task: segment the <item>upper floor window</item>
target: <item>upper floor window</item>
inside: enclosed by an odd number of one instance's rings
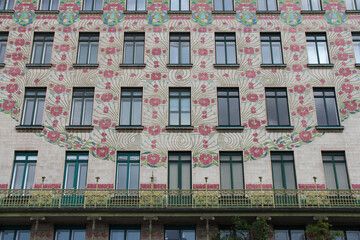
[[[88,152],[67,152],[66,156],[65,167],[64,188],[65,189],[85,189],[86,185],[87,174],[88,160]]]
[[[144,62],[144,48],[145,34],[143,33],[125,33],[124,40],[124,52],[123,63],[126,64],[143,64]]]
[[[195,240],[196,238],[196,234],[195,229],[191,229],[190,227],[181,226],[177,226],[171,227],[169,226],[165,228],[165,239],[168,240]]]
[[[120,125],[123,126],[140,126],[141,124],[142,106],[142,89],[140,88],[122,88],[121,95]]]
[[[280,33],[261,33],[261,41],[262,59],[262,63],[265,64],[283,64],[282,48],[281,43],[281,37]]]
[[[268,121],[268,126],[289,126],[290,124],[289,112],[287,94],[286,88],[267,88],[265,89],[266,99],[267,117]]]
[[[348,174],[346,165],[345,154],[344,152],[322,152],[322,156],[325,174],[326,186],[329,189],[349,189],[349,187]]]
[[[190,96],[190,89],[188,88],[170,88],[170,93],[169,114],[169,122],[171,126],[190,126],[190,115],[191,111],[190,104],[191,99]]]
[[[190,11],[190,1],[188,0],[171,0],[170,3],[170,10],[173,11]]]
[[[244,180],[243,161],[242,152],[220,152],[220,177],[221,189],[244,189]]]
[[[219,126],[241,126],[240,113],[239,92],[238,88],[218,88],[218,121]]]
[[[14,10],[14,8],[15,0],[0,0],[0,10]]]
[[[42,125],[43,116],[45,99],[46,92],[46,88],[26,88],[25,90],[25,94],[22,119],[21,124],[21,125],[38,126]]]
[[[15,152],[15,157],[12,178],[11,189],[27,189],[34,188],[34,183],[36,166],[37,158],[37,152]]]
[[[272,170],[274,189],[296,189],[296,182],[295,173],[294,160],[293,153],[291,152],[271,152],[271,156]]]
[[[82,126],[80,125],[90,126],[92,123],[93,102],[94,94],[94,89],[92,88],[74,88],[73,90],[72,105],[72,109],[71,116],[70,125],[75,126]]]
[[[315,11],[323,10],[322,9],[321,0],[301,0],[302,6],[302,10]]]
[[[80,33],[79,36],[79,44],[78,49],[77,64],[97,64],[97,60],[99,41],[99,34],[97,33]]]
[[[39,6],[39,10],[47,11],[52,10],[58,10],[59,0],[40,0]]]
[[[168,165],[169,163],[168,176],[168,183],[169,189],[191,189],[191,152],[169,152],[169,158]]]
[[[91,11],[98,10],[102,10],[102,0],[84,0],[83,5],[83,10]]]
[[[4,63],[6,48],[7,47],[8,33],[6,32],[0,32],[0,64]]]
[[[216,59],[216,64],[235,64],[237,63],[236,56],[236,40],[235,33],[216,33],[215,36]]]
[[[346,0],[346,9],[349,10],[360,10],[360,0]]]
[[[50,64],[51,62],[51,58],[52,50],[54,35],[53,33],[40,33],[38,32],[34,34],[31,63],[34,64]]]
[[[127,3],[127,11],[145,11],[146,9],[146,0],[128,0]]]
[[[234,10],[233,5],[233,1],[231,0],[214,0],[214,10],[217,11],[232,11]]]
[[[0,239],[3,240],[29,240],[30,238],[30,232],[31,232],[30,228],[25,230],[26,229],[14,229],[10,227],[9,230],[5,229],[4,230],[0,230]]]
[[[258,0],[258,10],[261,11],[276,11],[278,10],[277,5],[277,1],[275,0]]]
[[[68,228],[64,229],[57,229],[55,235],[55,240],[85,240],[86,238],[86,232],[85,228],[81,229],[82,228]]]
[[[335,92],[333,88],[314,88],[314,95],[317,117],[318,125],[321,126],[339,126],[340,124],[339,120],[338,113],[336,98]]]
[[[140,157],[140,153],[138,152],[118,152],[117,161],[116,187],[116,189],[138,189],[139,187],[139,179]]]
[[[123,226],[125,227],[119,226],[111,226],[110,233],[110,240],[140,240],[141,236],[141,234],[140,227],[138,226]]]
[[[353,50],[354,48],[355,58],[356,64],[360,64],[360,33],[352,33],[353,43],[354,47]]]
[[[190,34],[188,33],[170,33],[170,64],[190,64]]]
[[[307,46],[308,52],[309,64],[329,64],[329,57],[327,43],[326,34],[324,33],[307,33],[306,36]]]
[[[274,232],[274,240],[305,240],[305,231],[303,230],[288,230],[290,229],[283,230],[279,230],[275,229]]]

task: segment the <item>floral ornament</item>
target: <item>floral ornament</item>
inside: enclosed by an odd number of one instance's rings
[[[301,8],[296,4],[284,4],[280,10],[282,10],[281,15],[281,20],[289,25],[294,27],[302,23],[303,18],[301,14],[300,13]]]
[[[326,10],[326,13],[324,17],[326,21],[330,24],[337,26],[341,24],[347,20],[348,18],[347,14],[345,13],[345,9],[346,10],[344,6],[343,1],[339,2],[338,1],[332,2],[334,1],[328,0],[324,0],[324,6],[325,4],[324,10]]]
[[[148,152],[144,152],[141,157],[141,166],[147,165],[153,168],[162,167],[166,167],[167,157],[164,152],[158,153],[160,154]]]
[[[350,101],[345,101],[345,102],[341,104],[340,109],[340,117],[342,121],[343,121],[349,117],[351,115],[349,114],[354,114],[360,111],[360,100],[348,100]]]
[[[197,23],[201,26],[206,26],[212,23],[214,18],[211,12],[212,10],[212,6],[211,8],[212,1],[210,0],[203,0],[199,1],[193,0],[192,3],[193,7],[192,9],[193,13],[191,18],[192,18],[193,21]]]
[[[170,19],[167,13],[168,7],[167,8],[168,3],[167,1],[163,2],[160,0],[155,0],[154,2],[150,1],[148,2],[149,6],[147,9],[149,12],[147,16],[147,19],[148,23],[154,26],[160,26]]]
[[[251,3],[241,4],[240,4],[234,9],[237,11],[236,18],[239,22],[245,25],[250,26],[256,24],[258,20],[258,16],[256,14],[256,2],[252,1]]]
[[[217,153],[213,152],[209,152],[207,153],[195,153],[193,156],[193,167],[207,168],[214,165],[215,166],[219,166],[218,157]]]
[[[91,239],[101,240],[105,240],[108,239],[108,233],[105,231],[96,231],[94,232],[87,232],[86,234],[86,238],[90,240]]]
[[[244,150],[245,159],[246,161],[251,159],[252,160],[260,159],[266,157],[268,154],[268,147],[264,147],[263,143],[258,146],[254,146],[246,148]]]
[[[122,1],[115,3],[110,3],[110,1],[109,0],[105,0],[104,3],[105,7],[103,8],[104,12],[102,19],[103,23],[109,26],[114,26],[119,23],[124,19],[124,16],[122,12],[123,11],[125,10],[124,5],[124,1]]]
[[[0,102],[0,112],[2,112],[6,114],[10,114],[11,118],[18,122],[19,120],[20,114],[20,110],[19,112],[20,107],[15,101],[4,99],[3,98]]]
[[[25,3],[21,3],[17,6],[14,8],[15,12],[13,15],[13,17],[14,21],[18,22],[21,26],[26,26],[34,22],[36,16],[35,15],[34,10],[36,10],[36,1],[32,1],[32,2]]]
[[[60,3],[61,7],[59,7],[60,12],[58,15],[58,22],[63,25],[65,26],[69,26],[73,24],[79,17],[80,3],[80,1],[76,1],[75,3],[65,3],[65,1],[61,1]]]
[[[32,231],[31,234],[30,239],[35,239],[47,240],[51,240],[53,239],[53,235],[52,232],[48,231],[39,231],[36,233]],[[36,235],[36,238],[35,237]]]

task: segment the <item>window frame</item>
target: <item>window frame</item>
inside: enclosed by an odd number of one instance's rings
[[[172,127],[190,127],[192,122],[191,115],[191,88],[189,87],[170,87],[169,90],[169,112],[168,116],[169,126]],[[189,125],[182,124],[181,122],[182,117],[181,117],[183,112],[181,109],[181,99],[187,99],[185,98],[189,98],[190,102],[189,114],[190,118],[189,121]],[[171,106],[170,99],[172,99],[173,98],[177,98],[178,100],[178,108],[176,112],[174,112],[179,114],[179,123],[180,124],[176,125],[171,124],[171,112],[170,110]],[[183,91],[186,90],[189,92],[189,96],[181,96],[181,92]],[[176,96],[171,96],[171,92],[176,92],[179,94]],[[187,113],[186,111],[185,114]]]
[[[128,190],[135,190],[139,189],[140,183],[140,152],[134,151],[118,151],[117,155],[116,164],[116,170],[115,185],[115,189]],[[127,177],[126,188],[119,188],[118,184],[119,180],[118,179],[119,163],[125,163],[127,164],[126,169],[127,167]],[[130,178],[131,178],[130,173],[130,163],[138,163],[138,184],[137,188],[133,189],[129,188]],[[127,160],[126,161],[122,160],[119,160],[120,155],[121,156],[126,156],[127,158]],[[130,160],[131,155],[132,156],[137,156],[138,158],[138,160]]]
[[[325,31],[325,33],[317,32],[308,32],[304,34],[306,35],[305,36],[307,47],[308,59],[309,61],[309,55],[308,42],[315,42],[315,45],[317,57],[317,63],[310,63],[310,62],[307,64],[316,65],[327,65],[331,64],[329,48],[327,40],[327,35]],[[326,44],[327,57],[328,63],[321,63],[320,61],[319,54],[319,50],[318,43],[320,42],[325,42]],[[308,36],[312,36],[315,37],[315,40],[308,40],[307,38]],[[325,37],[325,40],[317,40],[317,37]]]
[[[286,176],[286,172],[284,164],[287,163],[291,163],[293,164],[294,182],[295,187],[294,189],[297,189],[298,188],[297,183],[297,178],[295,166],[295,162],[294,153],[291,151],[272,151],[270,152],[271,158],[271,168],[272,172],[273,188],[276,189],[292,189],[294,188],[288,188],[287,185]],[[276,188],[274,178],[274,168],[273,163],[280,163],[281,165],[281,172],[282,182],[283,188]],[[273,154],[276,155],[280,155],[281,160],[273,160]],[[283,157],[285,155],[292,156],[292,160],[284,160]]]
[[[138,1],[140,0],[134,0],[135,2],[135,9],[133,10],[128,9],[128,2],[131,0],[127,0],[129,1],[126,1],[126,11],[131,12],[135,11],[136,12],[144,12],[148,10],[146,10],[147,8],[147,0],[143,0],[145,1],[145,6],[144,10],[138,10]]]
[[[59,7],[59,0],[49,0],[48,8],[46,9],[42,9],[42,4],[44,0],[41,0],[39,1],[38,10],[43,11],[57,11]],[[54,7],[54,3],[56,3],[56,5],[55,5],[56,7]]]
[[[103,1],[101,0],[98,1],[101,1],[101,7],[100,9],[96,9],[96,2],[97,0],[83,0],[82,7],[82,11],[101,11],[103,7]],[[90,1],[92,2],[91,7],[91,9],[85,9],[85,7],[86,1]]]
[[[268,127],[291,127],[291,121],[289,108],[288,95],[287,88],[285,87],[266,87],[265,90],[265,98],[266,110]],[[279,107],[278,108],[279,103],[278,102],[278,98],[286,98],[287,108],[287,117],[289,124],[287,125],[281,125],[279,124],[280,120]],[[278,124],[276,125],[269,125],[269,105],[267,102],[267,98],[274,98],[275,100],[276,113],[277,119],[276,119]],[[269,90],[273,90],[274,93],[275,91],[275,96],[267,96],[268,89]],[[280,90],[285,90],[286,96],[278,96],[278,92],[280,92]]]
[[[84,231],[85,233],[85,239],[87,239],[86,236],[87,231],[86,230],[86,226],[84,225],[67,225],[65,226],[57,226],[55,227],[54,236],[54,240],[58,240],[58,231],[64,230],[68,230],[69,231],[70,239],[68,240],[77,240],[72,237],[72,232],[75,231]]]
[[[116,239],[112,239],[112,235],[111,235],[113,230],[115,231],[117,230],[124,231],[124,239],[122,240],[133,240],[128,238],[127,237],[127,232],[133,230],[133,231],[135,230],[139,231],[140,236],[139,240],[141,239],[141,226],[137,225],[110,225],[109,228],[109,240],[118,240]]]
[[[44,105],[42,114],[41,118],[41,122],[43,122],[44,112],[46,95],[46,91],[47,91],[46,87],[34,88],[36,87],[26,87],[25,90],[23,106],[22,111],[21,122],[21,126],[42,126],[42,124],[34,124],[37,116],[38,101],[38,100],[43,98],[44,100]],[[24,124],[25,118],[25,114],[27,106],[26,107],[26,102],[27,98],[31,98],[34,99],[34,103],[35,102],[32,110],[31,119],[31,124]],[[28,93],[27,89],[31,89],[35,91],[35,96],[27,96]],[[43,97],[38,97],[38,93],[42,90],[43,90],[45,94]]]
[[[187,65],[191,64],[191,33],[189,32],[171,32],[169,35],[169,64],[172,65]],[[178,43],[178,58],[176,63],[172,63],[171,60],[171,43],[175,43],[174,42]],[[188,54],[189,62],[185,63],[182,63],[182,47],[182,43],[189,43],[189,49]],[[184,37],[188,37],[190,39],[183,41],[182,40],[183,36]],[[180,39],[176,40],[178,41],[172,40],[172,37],[177,37]]]
[[[218,87],[217,90],[217,101],[218,119],[218,126],[221,127],[241,127],[241,112],[239,88],[237,87]],[[238,100],[239,110],[238,108],[239,120],[239,124],[234,125],[230,124],[230,120],[232,115],[230,109],[230,104],[229,100],[232,98],[237,98]],[[221,99],[222,98],[226,98],[227,106],[227,110],[228,114],[227,119],[228,125],[220,124],[220,118],[219,103],[219,99]],[[230,96],[229,93],[232,92],[236,92],[230,90],[236,90],[236,91],[238,95],[236,96]],[[219,91],[226,91],[226,96],[219,96]]]
[[[30,237],[31,237],[31,226],[3,226],[1,227],[0,228],[0,239],[3,239],[3,232],[7,231],[11,231],[14,232],[13,240],[17,240],[18,238],[18,233],[21,232],[28,232]]]
[[[89,156],[89,152],[85,151],[68,151],[66,152],[65,161],[64,175],[63,184],[63,189],[69,189],[67,190],[75,189],[73,190],[81,189],[85,189],[87,184],[88,166]],[[68,188],[67,184],[66,184],[68,177],[67,169],[68,165],[68,164],[72,164],[75,163],[74,178],[73,185],[72,187],[74,188]],[[78,187],[80,181],[79,176],[79,164],[84,164],[82,163],[86,163],[87,165],[85,180],[85,187],[83,188],[79,188],[79,185]],[[68,157],[69,155],[76,156],[76,160],[68,160]],[[87,160],[81,160],[80,161],[79,156],[87,156]]]
[[[16,1],[14,0],[4,0],[5,2],[4,7],[2,8],[0,8],[0,11],[13,11],[15,6]],[[13,7],[9,7],[10,3],[9,5],[10,1],[12,6]]]
[[[231,0],[232,5],[231,3],[231,10],[225,10],[225,1],[227,0],[213,0],[213,7],[214,5],[213,9],[215,9],[212,11],[217,12],[229,12],[234,11],[234,2],[235,1]],[[216,10],[215,7],[215,1],[220,1],[222,6],[222,9],[220,10]]]
[[[16,189],[14,188],[15,180],[15,174],[16,164],[21,163],[25,164],[24,165],[24,172],[22,178],[22,185],[20,189],[31,189],[31,185],[30,188],[24,188],[25,185],[26,187],[27,181],[26,179],[28,174],[29,169],[28,166],[30,164],[34,164],[35,162],[35,172],[33,182],[33,187],[35,186],[36,166],[37,161],[38,157],[38,152],[36,151],[16,151],[15,154],[13,164],[12,172],[10,189]],[[25,160],[16,160],[17,156],[21,155],[19,156],[25,156]],[[36,156],[36,160],[28,160],[29,156]]]
[[[345,151],[322,151],[321,154],[323,166],[324,175],[325,179],[325,183],[327,186],[325,167],[325,163],[332,163],[333,168],[334,172],[336,188],[332,190],[341,190],[343,189],[339,189],[338,176],[337,177],[336,167],[336,163],[343,163],[345,167],[346,173],[346,179],[348,184],[348,188],[346,189],[351,189],[351,185],[350,181],[348,168],[347,164]],[[336,161],[334,160],[334,156],[343,156],[345,160],[341,161]],[[322,158],[325,156],[331,156],[332,160],[331,161],[325,160]]]
[[[260,38],[262,55],[262,64],[265,65],[280,65],[284,64],[283,51],[282,46],[282,42],[281,33],[260,33]],[[265,63],[263,58],[264,54],[262,43],[264,42],[268,42],[270,43],[270,47],[271,63]],[[281,57],[280,55],[281,61],[280,63],[274,63],[274,58],[273,43],[276,43],[280,43]],[[262,40],[261,38],[264,37],[269,37],[269,40]],[[274,37],[279,37],[280,40],[275,40],[271,39]]]
[[[119,126],[124,127],[141,127],[142,121],[143,95],[143,88],[141,87],[122,87],[121,90],[120,108],[119,121]],[[121,124],[122,116],[121,112],[122,110],[122,103],[124,98],[130,98],[130,113],[129,111],[128,117],[130,118],[129,122],[130,124],[129,125]],[[133,124],[132,111],[133,113],[133,103],[134,99],[141,99],[140,120],[140,124]],[[130,92],[130,96],[123,96],[124,91]],[[134,92],[141,92],[141,96],[134,96]]]
[[[264,12],[265,12],[279,11],[278,1],[276,0],[275,0],[275,4],[276,8],[275,10],[269,10],[269,5],[268,1],[270,0],[264,0],[265,2],[266,7],[265,11],[264,9],[259,9],[259,1],[260,1],[262,0],[257,0],[256,3],[257,11]]]
[[[275,237],[276,231],[287,231],[288,235],[288,240],[292,240],[292,236],[291,232],[294,231],[302,231],[304,235],[304,239],[302,240],[306,240],[306,238],[305,227],[301,228],[297,226],[295,227],[289,227],[291,228],[287,227],[280,226],[278,227],[274,226],[273,228],[274,232],[274,240],[279,240]]]
[[[306,1],[307,3],[307,7],[308,5],[309,9],[303,9],[303,5],[301,4],[302,11],[323,11],[322,0],[317,0],[319,4],[320,8],[321,9],[318,9],[314,10],[312,5],[313,5],[312,1],[314,0],[300,0],[302,1]]]
[[[355,60],[355,64],[360,64],[360,32],[353,32],[350,34],[352,34],[353,48]],[[356,43],[358,43],[358,54],[356,54],[355,42]],[[358,55],[358,59],[357,60],[356,55]]]
[[[217,32],[219,33],[215,33],[215,62],[218,65],[237,65],[238,63],[237,50],[236,33],[232,32]],[[234,42],[235,52],[235,61],[234,63],[230,63],[228,62],[227,51],[227,42]],[[217,42],[224,42],[224,55],[225,63],[218,63],[217,61],[217,57],[216,57],[219,53],[218,52],[216,49]],[[221,36],[222,37],[224,37],[224,40],[217,40],[216,38]],[[227,40],[227,37],[234,37],[234,40]]]
[[[191,190],[192,188],[192,155],[191,151],[169,151],[168,154],[169,155],[168,160],[168,189],[171,190]],[[190,174],[189,172],[190,180],[190,189],[183,189],[182,182],[182,172],[183,174],[182,167],[183,163],[189,163],[190,165]],[[170,186],[170,182],[171,178],[170,173],[170,162],[177,164],[178,170],[178,180],[177,178],[178,184],[178,188],[176,189],[171,189]],[[177,156],[178,158],[178,160],[170,160],[170,155]],[[190,160],[181,160],[182,155],[183,156],[189,157]]]
[[[314,87],[313,89],[313,93],[315,104],[316,113],[317,119],[318,127],[340,127],[341,125],[339,111],[337,101],[337,96],[334,88],[330,87]],[[337,123],[338,121],[337,125],[329,125],[329,121],[328,112],[326,101],[325,102],[326,97],[324,94],[326,90],[332,90],[332,91],[334,94],[334,96],[327,97],[330,98],[334,98],[336,109]],[[326,119],[327,124],[325,125],[319,125],[319,121],[317,113],[318,111],[316,104],[315,98],[322,98],[323,100],[324,105],[325,109]],[[324,96],[315,96],[315,90],[320,90],[320,88],[323,95]]]
[[[74,87],[73,89],[72,96],[71,113],[70,120],[70,124],[68,125],[76,127],[79,126],[92,126],[92,124],[88,125],[85,125],[84,122],[84,116],[85,112],[84,107],[85,103],[85,99],[92,99],[92,107],[90,123],[92,123],[93,114],[94,108],[94,96],[95,96],[94,92],[94,88],[84,87],[86,88],[80,87]],[[77,99],[82,99],[82,103],[80,120],[80,124],[78,125],[73,124],[74,118],[74,100]],[[75,88],[78,92],[82,92],[82,96],[81,97],[77,96],[74,96],[75,90]],[[93,94],[91,97],[85,95],[88,90],[89,93],[91,89]]]
[[[0,58],[0,65],[5,65],[5,59],[7,47],[9,32],[5,32],[1,31],[0,34],[0,56],[1,58],[1,54],[2,50],[4,50],[3,52],[3,56],[2,59]],[[1,49],[3,48],[3,47],[4,44],[4,49]]]
[[[222,178],[221,171],[221,167],[222,163],[230,163],[230,176],[231,186],[231,190],[244,190],[245,188],[244,164],[243,153],[242,151],[221,151],[220,153],[219,151],[220,167],[220,187],[221,189],[226,190],[230,190],[228,189],[223,189],[222,186],[221,180]],[[233,162],[239,162],[242,166],[242,188],[234,188],[234,179]],[[242,160],[238,161],[234,161],[231,159],[235,156],[240,156]],[[230,160],[223,160],[221,159],[222,155],[225,155],[230,157]]]
[[[98,32],[79,32],[78,39],[78,46],[77,51],[76,64],[85,65],[91,65],[98,64],[99,49],[100,43],[100,33]],[[83,42],[87,43],[87,50],[86,61],[85,63],[79,62],[80,60],[80,43],[84,43]],[[94,43],[97,42],[97,48],[96,63],[90,63],[91,55],[90,50],[91,52],[91,46],[90,48],[91,43]],[[88,40],[81,40],[80,41],[81,37],[86,37],[84,36],[88,37]],[[92,37],[96,37],[97,35],[97,41],[95,40],[91,40]]]
[[[194,231],[195,237],[196,240],[196,227],[191,225],[179,225],[181,226],[177,225],[176,226],[174,225],[165,225],[164,228],[164,239],[166,235],[166,231],[169,230],[178,230],[179,232],[179,240],[182,240],[181,235],[183,231]]]
[[[168,11],[172,12],[170,11],[175,12],[184,12],[191,11],[190,8],[190,4],[191,6],[190,0],[186,0],[184,1],[188,1],[189,5],[188,4],[188,9],[182,9],[182,0],[170,0],[170,8],[169,8],[170,10]],[[179,9],[178,10],[172,9],[171,10],[172,5],[172,1],[178,1],[179,5]]]
[[[145,33],[143,32],[125,32],[124,35],[123,53],[123,57],[122,59],[123,65],[143,65],[145,62]],[[141,63],[136,63],[135,59],[136,45],[137,42],[142,42],[143,44],[143,52],[142,59]],[[129,63],[125,61],[126,56],[125,52],[126,48],[126,42],[130,42],[133,43],[132,56],[132,61],[133,62]],[[136,40],[137,35],[138,36],[143,36],[143,40]],[[126,37],[130,37],[130,35],[133,39],[131,41],[127,40],[126,41]]]
[[[54,32],[34,32],[32,45],[31,56],[31,60],[30,64],[44,65],[51,64],[52,56],[53,52],[54,38]],[[42,43],[42,50],[40,63],[35,63],[34,60],[36,54],[35,53],[35,47],[34,49],[35,43],[40,43],[38,42]],[[46,51],[44,51],[46,47],[46,44],[51,42],[51,47],[50,62],[45,62],[45,55]],[[41,40],[34,40],[41,35],[44,38]],[[52,37],[52,41],[47,41],[46,38],[48,37]]]

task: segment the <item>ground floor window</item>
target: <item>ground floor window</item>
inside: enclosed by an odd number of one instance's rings
[[[25,229],[9,230],[3,229],[5,230],[0,230],[0,239],[3,240],[29,240],[30,238],[30,229],[24,230]]]
[[[336,230],[336,229],[335,227],[335,231],[338,231],[342,233],[344,235],[342,236],[336,237],[336,240],[360,240],[360,230]]]
[[[175,227],[170,226],[165,228],[165,240],[195,240],[196,238],[195,229],[194,227],[180,226],[173,226]]]
[[[275,236],[274,240],[305,240],[305,231],[303,230],[292,230],[288,229],[282,230],[276,230],[276,229],[274,230]]]
[[[85,226],[83,227],[64,228],[58,229],[56,230],[55,239],[56,240],[85,240],[86,234]]]
[[[111,226],[110,229],[110,240],[140,240],[141,236],[140,231],[140,226]]]

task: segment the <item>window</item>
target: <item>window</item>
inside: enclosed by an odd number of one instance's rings
[[[169,118],[170,126],[190,126],[190,110],[191,112],[190,103],[190,89],[188,88],[170,88],[170,94],[169,113],[170,111]]]
[[[277,5],[277,1],[275,0],[258,0],[258,10],[261,11],[276,11],[278,10]]]
[[[214,11],[233,11],[233,1],[231,0],[214,0]]]
[[[322,156],[324,167],[325,174],[326,186],[329,189],[349,189],[349,185],[347,167],[346,165],[345,154],[344,152],[322,152]]]
[[[340,124],[338,114],[337,104],[336,99],[335,92],[333,88],[314,88],[314,97],[317,116],[318,126],[339,126]]]
[[[146,0],[128,0],[127,3],[127,11],[145,11],[146,9]]]
[[[94,89],[92,88],[74,88],[73,91],[72,103],[71,124],[69,125],[76,126],[90,126],[92,122],[93,102],[94,93]]]
[[[313,11],[317,11],[322,10],[321,1],[322,0],[301,0],[302,6],[302,10]]]
[[[87,174],[88,160],[88,152],[67,152],[66,157],[65,168],[64,189],[85,189],[86,185]]]
[[[191,189],[191,152],[169,152],[169,170],[168,174],[169,174],[168,178],[169,184],[168,182],[169,189],[184,189],[186,190]]]
[[[116,187],[116,189],[138,189],[139,187],[139,177],[140,157],[140,153],[138,152],[118,152],[117,161]]]
[[[8,36],[8,33],[2,32],[0,32],[0,64],[3,64],[4,62],[6,49]]]
[[[0,230],[0,239],[3,240],[29,240],[30,238],[30,232],[31,232],[30,228],[26,230],[22,229],[18,229],[14,230],[14,229],[9,230],[5,229],[4,230]]]
[[[310,34],[306,34],[307,48],[308,50],[309,64],[329,64],[329,58],[327,45],[326,34],[324,33],[314,33]]]
[[[267,34],[262,33],[261,36],[261,41],[262,59],[262,63],[265,64],[283,64],[282,48],[281,43],[281,35],[278,33],[265,33]]]
[[[235,64],[237,63],[236,56],[236,41],[235,34],[233,33],[216,33],[215,36],[216,59],[216,64]]]
[[[170,3],[170,11],[190,11],[190,4],[189,0],[171,0]]]
[[[349,10],[360,10],[360,1],[358,0],[346,0],[346,9]]]
[[[338,230],[337,228],[333,228],[335,232],[340,232],[344,235],[340,236],[336,236],[335,239],[336,240],[360,240],[360,231],[355,229],[343,230]]]
[[[39,9],[40,10],[48,11],[51,10],[58,10],[58,8],[59,0],[40,0]]]
[[[41,126],[42,124],[44,107],[46,91],[46,88],[26,88],[25,90],[25,94],[23,112],[22,118],[21,125],[28,126],[26,125],[33,126]]]
[[[37,152],[15,152],[15,157],[13,171],[11,187],[11,189],[28,189],[33,188],[35,175],[37,156]]]
[[[352,33],[354,49],[355,54],[355,58],[356,64],[360,64],[360,33]]]
[[[170,64],[190,64],[190,34],[188,33],[170,33]]]
[[[121,104],[120,121],[120,125],[125,126],[140,126],[141,124],[142,106],[142,89],[140,88],[122,88],[121,95]]]
[[[191,227],[185,227],[177,226],[175,227],[166,227],[165,232],[165,239],[168,240],[194,240],[196,239],[195,234],[195,230]]]
[[[287,94],[286,88],[265,88],[266,100],[267,115],[268,121],[268,126],[289,126],[290,124],[288,105]]]
[[[15,0],[0,0],[0,10],[14,10],[14,6]]]
[[[85,226],[82,230],[82,228],[62,229],[57,229],[55,235],[55,240],[85,240],[86,238],[86,233]]]
[[[271,152],[272,171],[274,188],[277,189],[296,189],[295,169],[294,164],[294,160],[293,153],[291,152]]]
[[[274,240],[305,240],[305,231],[303,230],[279,230],[275,229],[274,232],[275,235]]]
[[[99,34],[97,33],[80,33],[79,36],[79,44],[78,49],[77,64],[97,64],[98,47],[99,43]]]
[[[50,64],[51,62],[51,58],[53,42],[54,34],[52,33],[35,33],[34,36],[32,51],[32,55],[31,62],[33,64]]]
[[[98,10],[102,10],[102,0],[84,0],[83,5],[83,10],[90,11]]]
[[[140,227],[136,226],[133,227],[129,226],[124,227],[110,226],[110,240],[140,240],[140,235],[141,237],[140,231]]]
[[[240,126],[241,124],[240,116],[240,112],[239,93],[238,88],[218,88],[218,116],[219,126]]]
[[[143,64],[144,62],[144,43],[145,37],[144,33],[125,33],[124,42],[124,52],[123,63],[126,64]]]
[[[242,152],[220,152],[220,175],[221,189],[244,189],[244,180],[243,163]]]

